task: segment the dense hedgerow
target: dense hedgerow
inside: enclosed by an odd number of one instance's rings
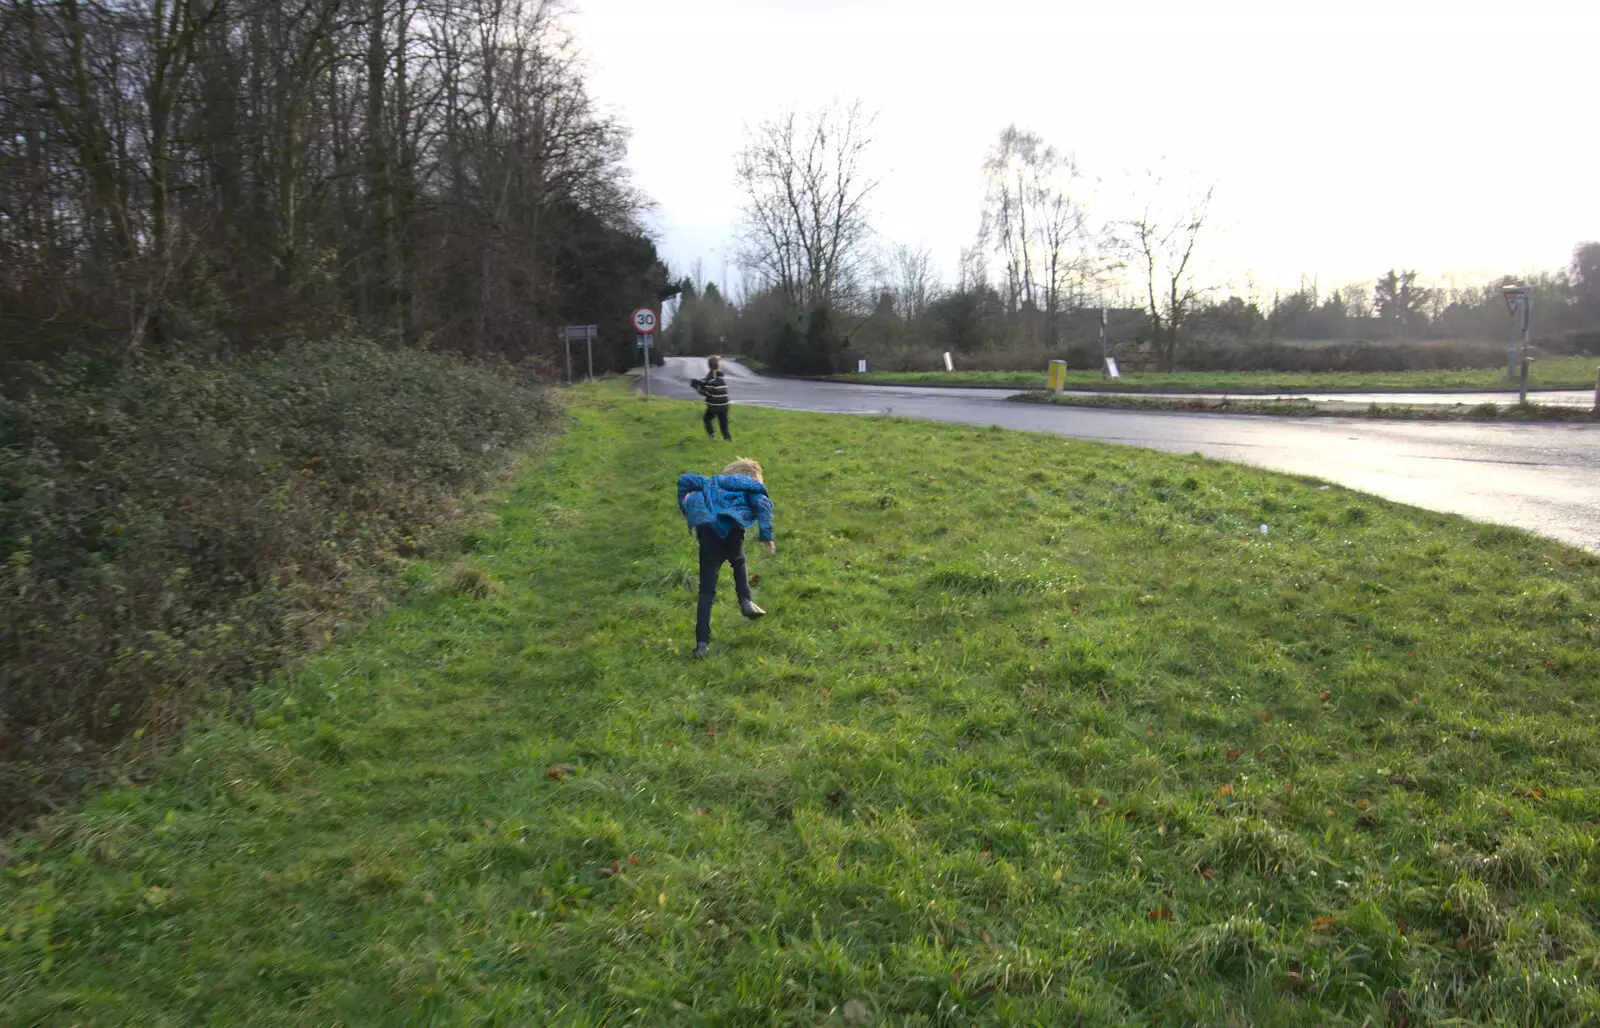
[[[1506,343],[1475,340],[1369,341],[1298,343],[1266,340],[1252,343],[1201,343],[1189,348],[1178,362],[1177,372],[1219,373],[1272,372],[1292,374],[1439,372],[1467,369],[1502,369],[1506,363]],[[1098,368],[1102,357],[1098,340],[1077,341],[1052,351],[1031,345],[996,345],[955,355],[956,366],[965,371],[1031,371],[1044,368],[1050,359],[1065,359],[1071,368]],[[857,345],[845,367],[854,368],[853,357],[864,357],[875,372],[912,372],[942,369],[943,351],[933,346],[876,347]],[[1535,339],[1530,354],[1547,363],[1566,357],[1600,354],[1600,330],[1569,332]],[[1123,354],[1123,369],[1140,369],[1142,363],[1135,355]]]
[[[78,357],[35,375],[27,394],[0,399],[0,823],[37,808],[50,794],[78,788],[128,739],[159,739],[211,693],[245,696],[250,685],[294,650],[323,641],[379,587],[396,560],[417,551],[511,447],[556,426],[557,403],[510,371],[473,366],[444,356],[347,342],[306,345],[242,357],[203,353]]]

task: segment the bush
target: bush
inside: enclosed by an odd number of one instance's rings
[[[1556,335],[1537,337],[1532,340],[1533,346],[1551,355],[1564,356],[1580,356],[1588,354],[1600,355],[1600,328],[1567,331]]]
[[[1179,361],[1183,370],[1206,371],[1232,371],[1255,370],[1295,373],[1310,372],[1388,372],[1493,367],[1505,360],[1505,344],[1474,341],[1466,342],[1380,342],[1359,341],[1298,346],[1277,342],[1238,344],[1194,351]]]
[[[824,306],[812,310],[802,318],[781,310],[773,315],[764,340],[757,348],[755,355],[774,371],[781,374],[808,375],[828,374],[845,367],[845,341],[835,329],[832,313]]]
[[[207,693],[221,689],[239,696],[291,651],[326,639],[339,611],[349,611],[398,557],[416,553],[507,448],[555,425],[554,401],[508,374],[425,353],[340,343],[290,346],[270,355],[232,358],[206,353],[108,358],[77,357],[52,370],[33,369],[29,395],[0,400],[0,823],[38,808],[50,792],[82,786],[128,736],[156,739],[183,722]]]
[[[1077,344],[1054,350],[1046,350],[1034,344],[997,345],[965,352],[951,352],[956,370],[973,371],[1044,371],[1051,359],[1066,359],[1073,368],[1097,367],[1100,357],[1098,342],[1093,347]],[[852,348],[852,357],[868,359],[870,371],[940,371],[944,370],[943,351],[935,348],[916,346],[871,348],[857,346]],[[847,370],[855,370],[852,362]]]

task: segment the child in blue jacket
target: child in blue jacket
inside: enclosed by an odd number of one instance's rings
[[[696,627],[695,657],[706,657],[709,648],[711,612],[722,562],[731,564],[741,614],[753,621],[766,613],[752,601],[743,548],[744,534],[748,528],[759,525],[759,538],[769,553],[775,553],[772,522],[773,507],[766,489],[760,464],[753,459],[741,458],[729,463],[720,475],[710,477],[683,473],[676,482],[680,508],[699,543],[699,588]]]

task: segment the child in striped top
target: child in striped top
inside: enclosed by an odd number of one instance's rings
[[[719,423],[723,439],[731,441],[729,426],[729,395],[725,377],[721,371],[721,356],[710,356],[708,360],[708,373],[704,379],[691,379],[691,385],[705,397],[706,405],[703,422],[708,438],[715,439],[713,419]]]

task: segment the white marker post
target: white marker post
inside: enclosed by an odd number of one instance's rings
[[[946,372],[953,372],[953,364],[950,352],[946,351],[943,356]]]
[[[646,307],[639,307],[632,313],[632,321],[636,331],[636,342],[644,357],[645,394],[647,398],[651,395],[650,365],[653,337],[657,324],[657,315],[653,309]]]
[[[867,361],[861,358],[858,362],[858,373],[863,374],[867,372]]]

